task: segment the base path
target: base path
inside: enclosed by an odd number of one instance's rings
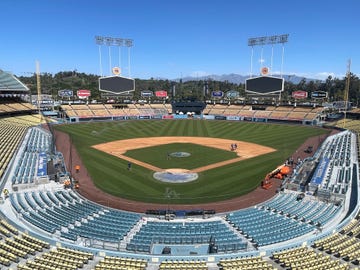
[[[93,148],[118,157],[156,172],[163,171],[166,169],[159,168],[147,163],[125,156],[124,153],[129,150],[174,143],[188,143],[197,144],[203,146],[215,148],[228,151],[236,152],[239,157],[232,159],[223,161],[192,169],[191,172],[201,172],[223,166],[243,160],[276,151],[273,148],[251,143],[218,138],[204,137],[185,137],[174,136],[170,137],[151,137],[120,140],[104,143],[92,146]],[[236,143],[237,147],[236,150],[231,150],[231,145]]]
[[[167,204],[153,204],[134,201],[129,200],[113,196],[106,193],[96,187],[90,177],[82,161],[75,148],[72,144],[68,134],[55,130],[54,135],[57,150],[63,153],[67,169],[75,179],[78,179],[81,183],[78,193],[83,196],[92,201],[114,208],[142,213],[149,209],[166,209],[170,206]],[[218,213],[236,210],[256,205],[273,197],[281,184],[281,180],[273,180],[273,186],[268,190],[262,189],[260,186],[253,191],[243,196],[223,201],[204,204],[191,204],[171,205],[171,209],[175,210],[206,209],[213,209]],[[304,158],[311,155],[304,153],[304,149],[309,145],[312,145],[315,151],[325,138],[328,135],[323,135],[310,138],[294,153],[294,157],[299,157]],[[80,165],[81,169],[77,174],[74,165]],[[238,143],[238,151],[241,148]],[[231,145],[235,141],[231,141]],[[230,147],[228,143],[226,147]]]

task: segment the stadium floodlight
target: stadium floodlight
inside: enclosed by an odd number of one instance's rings
[[[128,47],[132,47],[133,45],[133,40],[131,39],[125,39],[125,46]]]
[[[248,46],[255,46],[257,42],[256,39],[257,38],[249,38],[248,41]]]
[[[114,46],[125,47],[132,47],[133,45],[133,39],[127,39],[115,37],[111,37],[107,36],[106,37],[102,36],[95,36],[95,43],[98,45]]]
[[[288,38],[289,34],[285,34],[280,36],[279,37],[280,40],[279,43],[287,43],[288,42]]]
[[[271,36],[267,39],[269,39],[269,43],[272,44],[276,44],[277,42],[277,36]]]
[[[253,60],[254,46],[261,46],[261,60],[263,60],[263,46],[266,45],[270,45],[274,46],[274,44],[282,44],[283,46],[282,50],[281,69],[281,78],[282,76],[283,70],[284,50],[284,44],[288,42],[288,40],[289,34],[285,34],[281,35],[265,36],[257,37],[253,37],[248,39],[248,46],[250,46],[252,51],[251,52],[251,61],[250,74],[250,78],[252,77],[253,65]],[[273,56],[273,49],[272,47],[270,66],[270,71],[272,70]]]
[[[96,44],[101,45],[105,44],[104,43],[104,37],[100,36],[95,36],[95,40]]]
[[[123,46],[124,42],[124,39],[120,38],[114,38],[114,43],[115,45],[120,47]]]
[[[266,45],[267,43],[267,37],[259,37],[259,41],[258,39],[259,45]]]
[[[99,61],[100,71],[100,75],[103,76],[102,65],[101,49],[101,47],[104,43],[104,37],[100,36],[95,36],[95,42],[98,46],[99,44]]]
[[[281,35],[265,36],[260,37],[250,38],[248,40],[248,46],[252,46],[250,47],[257,46],[261,46],[269,44],[283,43],[287,43],[289,34],[285,34]]]
[[[119,51],[119,66],[121,71],[121,47],[128,47],[128,68],[129,76],[127,77],[131,77],[130,66],[130,49],[133,45],[133,39],[128,39],[116,37],[104,36],[95,36],[95,43],[100,46],[99,47],[99,55],[100,61],[99,59],[100,67],[100,73],[102,78],[103,76],[102,70],[101,49],[101,45],[105,45],[109,47],[108,50],[109,50],[108,55],[109,53],[109,69],[111,74],[112,69],[111,56],[111,47],[114,46],[118,47]]]
[[[105,39],[105,44],[108,46],[112,46],[113,44],[114,39],[111,37],[107,37],[103,38]]]

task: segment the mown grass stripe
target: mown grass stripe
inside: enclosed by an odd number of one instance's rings
[[[322,129],[302,126],[231,121],[223,121],[195,120],[188,119],[184,120],[148,120],[101,122],[81,124],[75,124],[56,126],[56,128],[69,133],[87,168],[95,184],[106,192],[130,199],[148,202],[167,202],[166,190],[172,190],[176,198],[171,198],[171,203],[201,203],[227,199],[244,194],[258,186],[266,174],[284,161],[291,154],[310,136],[317,136],[329,132]],[[230,139],[261,144],[276,148],[276,152],[232,164],[200,173],[198,180],[185,184],[172,184],[159,182],[152,177],[152,172],[142,167],[134,165],[131,171],[127,171],[127,162],[123,160],[91,148],[92,145],[104,142],[139,137],[152,137],[155,136],[205,136]],[[207,158],[205,153],[203,159]]]

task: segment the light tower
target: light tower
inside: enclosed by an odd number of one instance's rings
[[[104,43],[104,37],[100,36],[95,36],[95,43],[100,46],[98,46],[99,52],[99,60],[100,72],[100,76],[103,76],[102,65],[101,48],[101,47]]]
[[[41,112],[41,102],[42,100],[41,95],[41,91],[40,68],[40,64],[38,60],[36,62],[36,71],[37,87],[37,93],[38,107],[38,111],[40,115]]]
[[[251,48],[251,61],[250,74],[250,78],[252,77],[253,73],[253,63],[254,47],[257,46],[261,46],[261,55],[260,60],[262,65],[263,61],[263,50],[265,45],[270,45],[272,46],[271,55],[270,67],[270,71],[267,69],[271,74],[272,72],[273,65],[274,45],[277,44],[282,44],[282,48],[281,67],[281,78],[283,75],[284,53],[284,44],[288,42],[288,38],[289,34],[284,34],[282,35],[266,36],[251,38],[248,39],[248,44]],[[263,66],[260,68],[262,69],[264,67]]]
[[[99,45],[100,69],[102,74],[102,68],[101,47],[104,45],[108,47],[109,67],[109,72],[108,76],[101,74],[101,77],[99,79],[99,91],[105,94],[114,95],[120,95],[124,93],[130,94],[128,93],[135,91],[135,80],[131,78],[131,72],[130,63],[131,65],[130,49],[133,45],[133,39],[126,39],[118,37],[100,36],[95,36],[95,43]],[[124,77],[122,74],[121,59],[121,47],[128,47],[128,62],[127,60],[128,77]],[[118,66],[112,66],[112,60],[111,47],[118,47],[118,59],[119,61]]]
[[[131,71],[130,64],[131,66],[130,59],[130,49],[133,45],[133,40],[131,39],[126,39],[125,42],[125,46],[128,47],[128,77],[131,77]]]
[[[130,49],[133,45],[133,40],[131,39],[126,39],[117,37],[101,36],[95,36],[95,43],[100,46],[99,47],[99,59],[101,77],[103,77],[104,76],[102,70],[102,60],[101,47],[104,45],[108,47],[109,72],[112,73],[113,66],[112,65],[112,58],[111,47],[113,46],[118,47],[118,59],[119,63],[118,64],[120,72],[122,70],[121,63],[121,48],[123,47],[127,47],[128,49],[128,64],[127,62],[128,68],[128,77],[131,77],[131,72],[130,63],[131,65]]]
[[[347,68],[347,72],[345,88],[344,95],[344,113],[343,128],[345,128],[346,120],[346,114],[348,107],[348,100],[350,85],[350,80],[351,74],[350,70],[351,64],[351,59],[348,60]]]

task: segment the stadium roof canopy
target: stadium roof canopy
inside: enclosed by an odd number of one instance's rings
[[[13,75],[10,73],[5,72],[0,69],[0,91],[13,92],[28,92],[29,90],[29,88],[21,82]]]

